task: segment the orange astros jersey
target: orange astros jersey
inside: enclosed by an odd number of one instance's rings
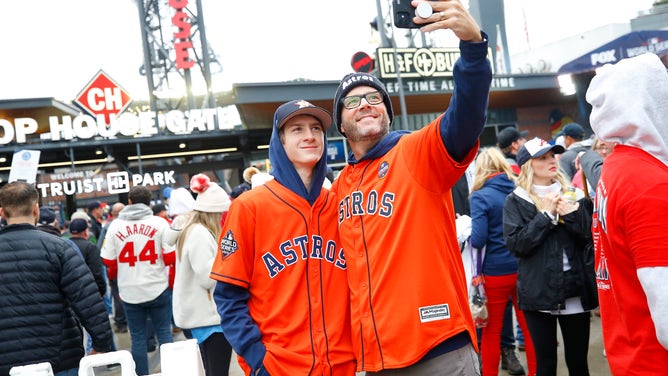
[[[469,307],[463,267],[455,230],[454,213],[450,190],[476,155],[477,146],[472,149],[461,164],[451,159],[445,149],[439,130],[439,118],[419,131],[403,136],[394,147],[381,157],[345,166],[331,188],[338,195],[340,234],[347,263],[351,294],[353,343],[358,363],[358,370],[373,371],[406,367],[416,362],[437,345],[456,334],[468,331],[475,347],[475,330]]]
[[[349,300],[345,258],[338,239],[336,216],[336,200],[331,192],[324,190],[312,207],[306,200],[273,180],[243,194],[233,201],[219,240],[219,250],[212,269],[211,278],[248,289],[250,296],[248,303],[250,314],[262,334],[262,341],[267,350],[263,363],[270,375],[354,375],[355,363],[351,340]],[[244,362],[240,362],[248,375],[250,370]]]

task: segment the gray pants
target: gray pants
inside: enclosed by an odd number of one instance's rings
[[[461,348],[413,365],[405,368],[397,369],[388,369],[375,372],[366,372],[366,376],[480,376],[481,374],[478,356],[471,343]]]

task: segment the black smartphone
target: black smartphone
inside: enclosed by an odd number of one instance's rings
[[[411,5],[411,0],[393,0],[393,11],[394,25],[399,28],[419,28],[424,26],[428,23],[422,24],[417,24],[413,22],[413,19],[416,15],[416,8]]]

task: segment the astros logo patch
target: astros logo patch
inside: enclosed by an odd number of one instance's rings
[[[222,259],[226,258],[238,250],[238,245],[231,230],[228,230],[227,234],[221,238],[220,242],[219,247],[221,254]]]
[[[389,164],[387,161],[383,161],[379,167],[378,172],[378,176],[380,179],[384,178],[387,174],[389,170]]]

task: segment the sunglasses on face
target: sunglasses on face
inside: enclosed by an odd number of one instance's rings
[[[356,108],[360,106],[363,98],[367,101],[367,103],[371,105],[375,105],[379,104],[383,102],[383,98],[382,94],[377,91],[373,91],[375,92],[370,92],[363,95],[356,95],[348,96],[342,99],[343,106],[347,109],[352,109]]]

